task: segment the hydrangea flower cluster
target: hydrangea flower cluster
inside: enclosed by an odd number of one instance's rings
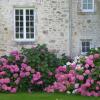
[[[52,77],[56,80],[54,81],[47,86],[47,85],[43,78],[43,72],[40,72],[28,65],[27,60],[22,54],[17,51],[12,51],[9,56],[5,56],[0,58],[0,92],[6,92],[15,93],[20,90],[24,88],[30,92],[37,86],[40,87],[42,87],[43,90],[49,93],[54,92],[65,92],[69,94],[71,93],[76,94],[80,94],[84,96],[100,96],[100,54],[98,53],[92,54],[88,56],[84,57],[80,56],[81,57],[75,57],[75,60],[72,62],[67,62],[66,65],[57,67],[54,72],[49,70],[47,71],[48,75],[48,77]]]
[[[17,52],[13,51],[15,52],[11,52],[11,54],[9,54],[15,58],[13,62],[11,64],[11,60],[9,63],[9,59],[6,57],[1,57],[0,60],[0,92],[7,92],[16,93],[18,89],[19,90],[21,88],[22,84],[22,82],[26,81],[25,82],[28,83],[29,86],[26,87],[28,87],[27,90],[29,90],[31,84],[31,88],[35,86],[33,85],[42,85],[43,83],[42,79],[41,81],[42,76],[40,72],[34,71],[36,70],[32,68],[22,61],[21,60],[21,54],[16,51]],[[25,79],[26,79],[28,80],[25,81]],[[16,62],[17,60],[17,64]],[[19,60],[19,64],[18,62]]]
[[[80,94],[84,96],[100,96],[100,66],[96,66],[95,63],[98,60],[100,60],[100,55],[98,54],[93,54],[95,55],[90,55],[86,57],[76,57],[74,61],[72,63],[68,62],[67,62],[66,66],[60,66],[54,71],[56,72],[55,76],[56,80],[53,84],[54,85],[50,85],[44,89],[47,92],[53,92],[57,91],[62,92],[67,92],[68,94],[72,93],[76,94]]]
[[[66,66],[59,66],[56,70],[55,79],[56,77],[56,82],[52,83],[54,84],[50,86],[45,88],[44,90],[47,92],[54,92],[55,91],[64,92],[68,90],[71,90],[72,91],[74,87],[76,74],[72,67],[70,67],[72,68],[68,71]]]

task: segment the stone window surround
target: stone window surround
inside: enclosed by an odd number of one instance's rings
[[[26,6],[22,7],[18,6],[19,7],[15,6],[14,9],[14,41],[19,43],[22,42],[20,43],[24,42],[28,42],[26,43],[30,42],[34,42],[36,38],[35,39],[36,31],[36,9],[33,7],[24,7]],[[34,38],[30,39],[16,39],[16,38],[15,35],[16,37],[15,33],[16,35],[15,28],[15,10],[18,9],[33,9],[34,11]],[[25,22],[24,21],[24,23],[25,23]]]
[[[92,0],[93,4],[92,5],[92,9],[83,9],[83,1],[85,0],[81,0],[81,8],[82,12],[94,12],[95,10],[95,5],[94,0]],[[87,5],[88,5],[88,4],[87,3]]]
[[[92,41],[93,43],[92,39],[81,39],[80,42],[81,54],[82,55],[86,55],[88,53],[86,52],[82,52],[82,42],[89,42],[90,44],[90,50],[92,47]]]

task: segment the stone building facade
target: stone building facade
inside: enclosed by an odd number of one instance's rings
[[[82,54],[80,53],[84,53],[91,47],[100,47],[100,42],[99,40],[100,36],[99,34],[100,30],[99,25],[100,27],[100,11],[99,13],[100,5],[100,0],[89,0],[93,2],[94,6],[94,11],[90,12],[92,11],[86,12],[82,11],[82,2],[85,0],[0,0],[0,54],[4,54],[10,52],[8,51],[19,49],[24,46],[25,47],[30,47],[35,44],[47,44],[47,47],[52,51],[60,55],[64,53],[67,55],[74,56]],[[33,22],[34,24],[30,23]]]

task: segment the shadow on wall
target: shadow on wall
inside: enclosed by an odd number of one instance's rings
[[[99,16],[100,18],[100,0],[96,0],[96,12]]]

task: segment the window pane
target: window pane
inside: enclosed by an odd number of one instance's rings
[[[19,32],[19,28],[16,28],[16,32]]]
[[[26,32],[29,32],[29,28],[26,28]]]
[[[85,52],[85,47],[82,47],[82,52]]]
[[[16,26],[18,27],[19,26],[19,22],[16,22]]]
[[[88,0],[83,0],[83,4],[87,4],[88,2]]]
[[[87,41],[82,42],[82,52],[88,52],[90,48],[90,42],[86,40]]]
[[[88,4],[88,9],[92,9],[93,8],[92,4]]]
[[[23,32],[23,28],[20,28],[20,32]]]
[[[20,22],[20,26],[23,26],[23,22]]]
[[[90,47],[87,47],[87,53],[90,49]]]
[[[29,21],[29,16],[26,16],[26,21]]]
[[[29,22],[26,22],[26,27],[29,26]]]
[[[86,46],[90,46],[90,42],[86,42]]]
[[[23,16],[20,16],[20,20],[23,21]]]
[[[23,38],[23,32],[24,34],[23,29],[24,31],[23,26],[24,28],[23,23],[23,10],[22,9],[19,9],[15,10],[15,33],[16,31],[15,36],[17,39],[20,38],[18,39]]]
[[[93,4],[93,0],[88,0],[88,4]]]
[[[82,42],[82,46],[85,46],[85,42]]]
[[[30,16],[30,21],[34,21],[34,16]]]
[[[26,38],[34,38],[34,10],[30,9],[28,10],[27,8],[26,13]]]
[[[20,38],[23,38],[23,34],[20,34]]]
[[[20,10],[20,15],[23,15],[23,10]]]
[[[83,4],[83,9],[87,9],[88,7],[88,5],[87,4]]]
[[[34,15],[34,10],[30,10],[30,15]]]
[[[19,34],[17,32],[16,34],[16,38],[19,38]]]
[[[19,10],[15,10],[15,14],[18,15],[19,15]]]
[[[26,15],[29,15],[29,10],[26,10]]]
[[[34,28],[31,28],[31,32],[34,32]]]
[[[16,16],[16,21],[19,20],[19,16]]]
[[[31,33],[31,38],[34,38],[34,33]]]
[[[26,38],[29,38],[29,34],[26,34]]]
[[[34,22],[30,22],[30,26],[34,26]]]

